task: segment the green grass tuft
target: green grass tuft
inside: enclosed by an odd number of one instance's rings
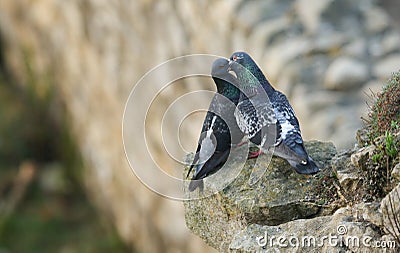
[[[400,70],[392,75],[383,88],[381,92],[372,95],[375,99],[374,103],[370,108],[369,117],[365,120],[367,124],[366,128],[367,132],[367,136],[366,144],[375,146],[371,159],[365,164],[364,169],[366,186],[370,195],[374,198],[380,198],[384,196],[396,185],[396,181],[392,179],[391,172],[394,166],[399,162],[400,128]]]
[[[369,119],[367,120],[370,130],[370,140],[372,143],[374,139],[380,136],[385,134],[386,131],[392,132],[399,129],[400,121],[400,71],[398,71],[389,79],[384,87],[382,92],[372,95],[377,98],[375,102],[372,106],[369,115]]]

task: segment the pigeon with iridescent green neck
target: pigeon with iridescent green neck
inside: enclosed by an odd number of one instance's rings
[[[241,130],[248,134],[251,141],[260,146],[262,151],[274,150],[274,155],[278,156],[287,160],[292,167],[300,174],[316,174],[319,170],[317,165],[307,153],[303,141],[298,120],[292,107],[284,94],[274,89],[263,74],[261,70],[250,56],[244,52],[234,52],[230,58],[230,65],[232,70],[236,73],[238,80],[238,86],[250,100],[243,96],[240,100],[237,107],[238,111],[235,115]],[[251,99],[252,96],[259,97],[255,99]],[[274,116],[270,114],[272,109]],[[265,92],[266,96],[262,96]]]

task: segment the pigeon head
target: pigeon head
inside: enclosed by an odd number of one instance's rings
[[[253,60],[247,53],[243,52],[234,52],[230,58],[229,64],[230,68],[229,69],[233,71],[236,74],[239,81],[240,85],[242,88],[258,86],[260,82],[258,76],[256,75],[258,71],[261,71]]]
[[[213,63],[211,70],[211,75],[214,80],[217,87],[218,93],[219,93],[231,99],[238,98],[239,96],[239,91],[236,86],[237,81],[235,76],[229,72],[230,68],[230,65],[228,60],[224,58],[217,58]]]
[[[255,83],[261,84],[268,94],[274,91],[273,87],[270,84],[264,75],[262,71],[251,57],[250,55],[245,52],[235,52],[231,55],[229,64],[231,69],[235,72],[239,79],[243,79],[241,80],[244,81],[249,85],[259,85]],[[250,76],[254,76],[259,82],[254,82],[254,78]]]
[[[227,59],[221,58],[219,58],[214,61],[212,66],[211,73],[212,77],[217,77],[222,79],[228,74],[229,62]]]
[[[247,68],[251,66],[252,65],[256,65],[256,64],[250,56],[245,52],[236,52],[231,55],[230,60],[242,65],[243,67]]]

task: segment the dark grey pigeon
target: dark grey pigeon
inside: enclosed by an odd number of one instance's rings
[[[258,117],[253,117],[251,113],[241,110],[242,114],[247,114],[248,119],[251,114],[252,121],[244,120],[247,117],[241,116],[237,116],[238,125],[251,124],[250,128],[252,131],[246,130],[255,136],[250,140],[256,144],[268,149],[274,148],[274,155],[278,156],[287,160],[292,167],[300,174],[314,174],[318,172],[319,168],[308,154],[304,146],[298,120],[292,107],[284,94],[274,89],[263,74],[261,70],[250,56],[244,52],[234,52],[230,58],[230,65],[232,70],[236,73],[238,80],[240,89],[249,94],[258,93],[262,90],[267,94],[270,102],[265,102],[266,109],[262,110],[259,105],[260,101],[255,100],[256,102],[250,112],[256,108],[258,112]],[[267,119],[271,119],[270,110],[271,105],[275,114],[276,122],[276,133],[271,133],[270,127]],[[276,136],[274,142],[273,146],[269,146],[270,142],[268,135],[272,136]],[[242,102],[242,101],[237,105],[239,110]],[[246,101],[246,108],[251,108]],[[261,127],[264,131],[260,131],[260,125]],[[253,81],[255,77],[258,81]]]
[[[227,59],[219,58],[212,64],[211,74],[217,88],[217,92],[213,98],[210,105],[204,121],[195,156],[193,161],[189,169],[188,176],[192,169],[196,169],[189,185],[189,191],[193,191],[198,187],[203,190],[203,183],[202,179],[219,170],[225,163],[230,153],[231,147],[240,143],[244,136],[238,127],[233,113],[239,100],[240,92],[238,88],[234,85],[236,78],[228,72],[229,62]]]
[[[251,142],[262,148],[263,147],[269,147],[275,144],[276,137],[276,119],[274,110],[270,102],[267,94],[255,76],[253,75],[241,65],[237,63],[231,64],[231,68],[237,75],[239,87],[241,92],[238,104],[234,114],[238,125],[241,131],[248,136]],[[257,157],[262,151],[250,152],[249,158]]]

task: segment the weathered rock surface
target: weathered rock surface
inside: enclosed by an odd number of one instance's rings
[[[330,143],[310,142],[307,147],[311,156],[321,165],[322,171],[313,177],[297,175],[281,158],[273,158],[260,182],[250,188],[248,178],[254,162],[248,161],[241,173],[227,188],[217,194],[198,200],[192,200],[185,203],[187,226],[207,243],[221,252],[383,252],[397,252],[400,233],[398,226],[400,219],[400,185],[392,190],[382,201],[362,202],[362,198],[350,195],[363,194],[362,185],[363,174],[359,171],[372,151],[371,147],[351,150],[337,154],[334,147]],[[327,196],[331,197],[329,201],[325,201]]]
[[[378,229],[376,229],[374,224],[354,216],[359,206],[353,208],[343,208],[339,209],[331,216],[325,216],[312,219],[302,219],[293,221],[277,226],[269,226],[254,224],[250,225],[236,234],[229,246],[229,251],[224,252],[273,252],[279,250],[279,252],[313,252],[317,253],[324,252],[382,252],[382,249],[375,248],[375,242],[385,242],[392,246],[396,244],[393,238],[381,235]],[[385,252],[396,252],[395,248],[390,248]]]
[[[393,169],[391,173],[391,176],[398,181],[400,181],[400,163],[398,163]]]
[[[400,185],[399,185],[393,189],[381,202],[381,209],[383,214],[383,218],[382,220],[385,231],[394,237],[397,237],[397,239],[400,239]]]
[[[321,172],[314,176],[300,175],[295,172],[285,160],[273,157],[270,163],[261,156],[256,163],[268,167],[265,173],[257,183],[251,186],[249,184],[249,178],[255,163],[254,159],[247,161],[238,177],[222,191],[214,195],[198,200],[192,200],[185,202],[186,212],[186,222],[189,228],[209,244],[220,251],[227,249],[234,234],[248,224],[278,225],[293,220],[330,214],[337,207],[335,203],[338,199],[337,195],[333,194],[331,182],[335,180],[332,174],[332,170],[329,164],[336,151],[335,147],[330,143],[324,143],[315,141],[307,143],[306,147],[310,155],[321,168]],[[232,166],[238,165],[234,163]]]

